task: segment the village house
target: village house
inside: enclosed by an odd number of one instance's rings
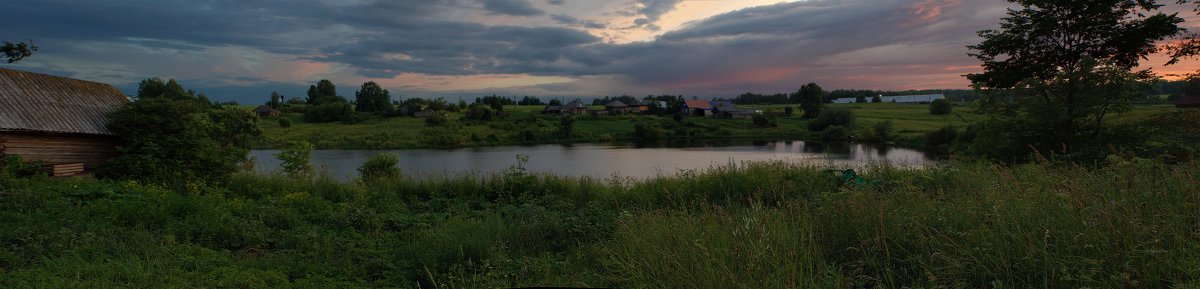
[[[563,113],[563,109],[562,106],[556,105],[547,105],[542,111],[542,113],[547,114],[554,115],[558,115]]]
[[[260,117],[278,117],[282,115],[282,112],[271,107],[266,105],[260,105],[252,111]]]
[[[575,99],[562,107],[563,113],[572,114],[583,114],[587,113],[587,107],[579,99]]]
[[[758,111],[739,108],[730,101],[713,101],[709,103],[713,106],[712,113],[716,118],[725,118],[729,119],[742,118],[752,118]]]
[[[20,156],[23,160],[42,162],[50,167],[53,175],[61,176],[77,174],[96,167],[115,155],[118,140],[107,127],[107,114],[130,101],[116,87],[106,84],[29,72],[0,68],[0,154]]]
[[[701,100],[684,100],[684,103],[682,107],[682,114],[690,116],[711,116],[713,107],[709,101]]]
[[[622,102],[618,100],[613,100],[605,105],[606,110],[611,114],[618,114],[625,113],[629,106]]]

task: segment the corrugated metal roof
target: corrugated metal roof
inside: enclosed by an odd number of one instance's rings
[[[116,88],[106,84],[29,72],[0,68],[0,130],[36,131],[109,135],[113,134],[106,128],[107,121],[106,114],[129,100]]]

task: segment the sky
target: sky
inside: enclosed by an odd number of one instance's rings
[[[968,82],[961,75],[982,71],[977,60],[967,55],[966,46],[980,42],[976,31],[997,28],[1010,3],[997,0],[610,0],[104,0],[10,0],[5,3],[6,29],[0,32],[0,40],[33,41],[40,48],[33,56],[7,67],[112,84],[133,95],[138,82],[149,77],[171,78],[216,100],[254,103],[266,101],[273,90],[297,98],[321,78],[333,80],[340,94],[351,98],[362,83],[373,80],[389,90],[394,97],[474,97],[491,94],[578,97],[664,94],[728,98],[744,92],[770,93],[794,91],[810,81],[829,89],[967,89]],[[1166,58],[1154,55],[1143,63],[1162,75],[1197,70],[1196,61],[1161,68]],[[1200,21],[1189,21],[1184,26],[1200,30]]]

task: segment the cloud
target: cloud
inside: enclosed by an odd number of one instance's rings
[[[635,25],[646,27],[651,30],[659,30],[658,26],[654,24],[664,15],[674,10],[677,4],[681,3],[681,0],[635,0],[634,3],[636,14],[642,16],[643,18],[635,19]]]
[[[533,4],[527,0],[482,0],[485,9],[491,13],[496,14],[518,16],[535,16],[544,15],[545,12],[533,6]]]
[[[605,24],[597,21],[585,20],[581,19],[565,14],[555,14],[550,16],[550,18],[562,24],[587,28],[592,29],[602,29],[607,28]]]

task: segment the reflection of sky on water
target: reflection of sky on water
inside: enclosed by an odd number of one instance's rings
[[[714,166],[762,161],[782,161],[841,167],[858,167],[873,162],[887,162],[899,165],[922,165],[930,161],[922,152],[910,149],[881,147],[865,144],[826,144],[797,141],[773,141],[769,142],[709,145],[695,145],[688,147],[679,147],[627,144],[589,144],[482,147],[442,150],[430,149],[395,150],[319,150],[312,153],[311,164],[322,166],[330,173],[347,179],[357,176],[357,168],[370,157],[376,154],[386,152],[398,155],[404,175],[416,177],[432,177],[470,173],[490,174],[500,172],[517,164],[516,155],[525,155],[530,158],[525,167],[531,171],[568,176],[586,176],[605,178],[616,175],[624,177],[646,177],[675,174],[681,170],[703,170]],[[279,151],[261,150],[250,153],[258,162],[257,171],[267,173],[277,169],[280,162],[272,155]]]

